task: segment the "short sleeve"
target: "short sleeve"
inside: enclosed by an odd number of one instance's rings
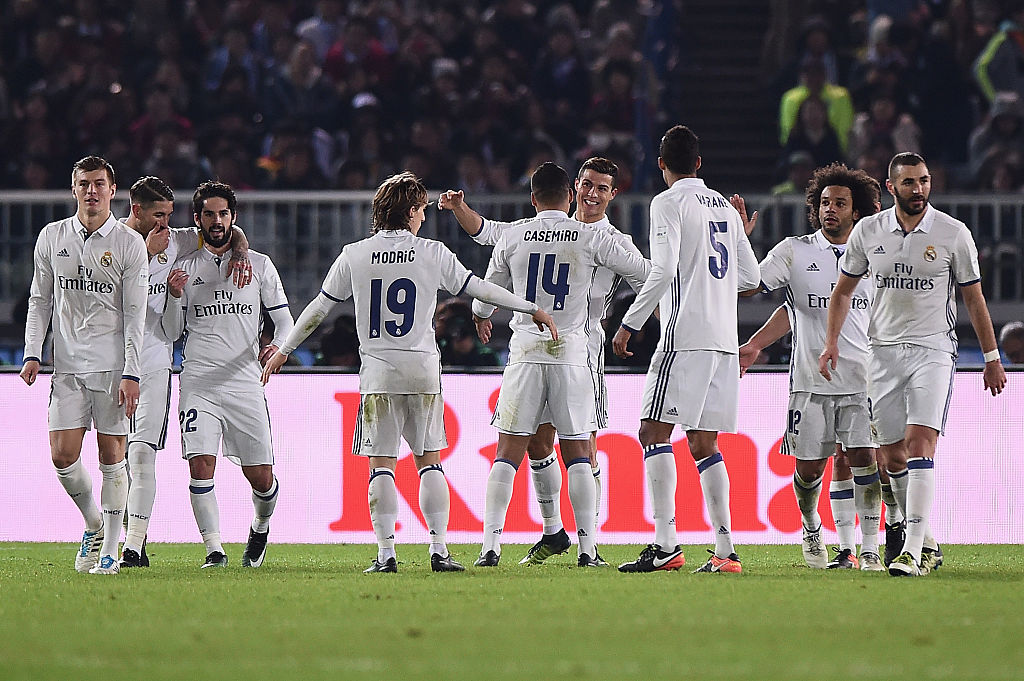
[[[843,273],[856,278],[862,277],[869,270],[869,265],[864,245],[864,223],[863,221],[854,226],[847,243],[845,252],[840,261],[840,266]]]
[[[980,281],[980,271],[977,248],[972,235],[966,226],[962,226],[958,231],[952,254],[951,266],[957,283],[961,286],[966,286]]]
[[[346,247],[332,265],[321,287],[321,292],[336,303],[351,297],[353,292],[351,270],[348,251]]]
[[[448,247],[438,241],[435,250],[437,257],[437,263],[440,273],[440,286],[453,295],[460,295],[464,290],[472,272],[465,267]]]
[[[790,238],[786,238],[770,250],[759,266],[761,282],[766,290],[773,291],[784,287],[789,284],[791,277],[793,254],[792,242]]]

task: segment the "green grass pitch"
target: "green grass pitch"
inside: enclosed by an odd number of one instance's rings
[[[740,546],[743,575],[689,574],[706,558],[705,547],[685,547],[688,565],[680,572],[625,576],[612,569],[575,568],[575,548],[541,566],[518,566],[527,546],[506,545],[498,569],[469,568],[462,574],[431,574],[425,546],[399,546],[399,575],[363,575],[376,547],[361,545],[270,545],[266,564],[256,571],[240,568],[241,545],[228,545],[229,569],[201,571],[202,545],[151,545],[152,567],[105,578],[74,573],[72,544],[0,544],[0,679],[145,679],[394,679],[631,679],[796,681],[806,679],[1006,680],[1024,678],[1024,566],[1018,546],[945,546],[946,565],[923,579],[893,579],[882,573],[815,571],[802,567],[798,546]],[[603,546],[602,555],[613,564],[636,558],[639,546]],[[452,546],[453,555],[470,567],[478,546]]]

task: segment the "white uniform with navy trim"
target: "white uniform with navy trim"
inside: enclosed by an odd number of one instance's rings
[[[590,336],[588,344],[589,363],[595,372],[594,380],[598,388],[597,418],[599,430],[607,427],[607,389],[605,375],[605,330],[601,322],[605,318],[621,279],[619,275],[607,268],[600,267],[595,270],[589,291],[589,320]],[[644,258],[633,242],[631,237],[615,228],[606,216],[597,221],[587,224],[596,231],[606,233],[638,258]],[[496,244],[502,231],[514,224],[484,219],[480,229],[472,238],[481,245],[492,246]]]
[[[903,439],[906,424],[924,425],[943,432],[951,391],[957,350],[955,285],[965,286],[981,281],[976,244],[965,224],[929,205],[914,231],[905,232],[897,221],[894,207],[863,219],[853,228],[841,266],[845,274],[858,277],[870,272],[870,281],[875,290],[868,333],[872,349],[869,392],[872,401],[873,423],[879,444],[890,444]]]
[[[737,291],[755,289],[761,281],[757,261],[745,233],[738,213],[721,194],[708,188],[700,178],[681,178],[652,200],[650,231],[652,272],[621,323],[629,330],[639,330],[660,304],[661,339],[648,371],[641,418],[682,425],[686,429],[735,432],[739,374],[737,324]]]
[[[597,410],[600,388],[596,379],[599,370],[591,356],[591,294],[595,274],[602,267],[625,278],[635,289],[641,288],[651,266],[635,249],[631,251],[607,231],[573,219],[560,210],[543,210],[533,218],[518,221],[502,230],[493,252],[485,279],[502,286],[511,286],[514,293],[550,311],[559,331],[559,341],[552,341],[547,331],[539,331],[528,314],[516,313],[513,317],[508,362],[492,423],[505,434],[532,435],[539,425],[550,420],[561,438],[585,438],[598,427]],[[474,301],[474,314],[488,318],[494,307]]]
[[[24,355],[27,359],[40,359],[47,328],[52,322],[54,365],[49,413],[49,430],[88,428],[94,422],[99,433],[124,436],[129,430],[124,407],[117,404],[119,383],[123,376],[139,380],[145,317],[146,287],[148,276],[147,254],[142,237],[111,216],[90,235],[76,215],[46,225],[39,234],[34,251],[34,268],[26,326]]]
[[[179,261],[177,266],[190,275],[180,300],[169,296],[163,317],[163,327],[169,338],[176,336],[183,323],[185,335],[183,366],[180,381],[179,417],[185,459],[198,454],[216,455],[222,441],[224,455],[234,462],[245,466],[273,464],[273,452],[269,419],[258,357],[262,305],[275,322],[276,334],[273,344],[278,346],[291,330],[292,322],[287,300],[278,272],[269,257],[255,251],[248,251],[253,273],[252,283],[239,290],[228,276],[229,254],[216,256],[205,247]]]
[[[839,337],[841,361],[833,371],[831,382],[823,378],[817,368],[817,360],[826,338],[828,303],[840,271],[840,260],[846,248],[846,244],[832,244],[820,230],[808,235],[788,237],[774,247],[760,264],[762,286],[769,291],[785,287],[786,307],[793,335],[793,346],[790,364],[790,397],[788,425],[781,451],[801,459],[816,460],[833,456],[837,442],[848,448],[871,446],[870,419],[867,398],[867,373],[869,352],[867,330],[869,321],[871,287],[866,279],[861,280],[854,291],[851,308]]]
[[[167,338],[160,323],[166,300],[167,278],[179,257],[195,252],[201,245],[198,230],[194,228],[175,228],[169,230],[169,239],[167,248],[149,259],[149,279],[145,329],[141,361],[140,397],[136,411],[131,420],[131,431],[128,442],[145,442],[158,451],[164,447],[167,431],[170,400],[170,374],[174,339]]]

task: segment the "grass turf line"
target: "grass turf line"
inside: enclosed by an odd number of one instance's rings
[[[1022,599],[1024,572],[1018,546],[944,546],[946,565],[924,579],[894,579],[879,573],[811,570],[802,566],[799,546],[740,546],[744,575],[688,574],[707,558],[703,546],[684,547],[688,561],[683,571],[624,576],[613,568],[581,570],[575,566],[575,548],[541,566],[518,566],[528,546],[506,545],[498,568],[472,568],[479,546],[452,546],[452,554],[468,567],[464,574],[431,574],[425,545],[399,546],[399,575],[363,575],[375,548],[364,545],[270,545],[266,564],[256,571],[240,568],[243,545],[228,545],[229,569],[201,571],[202,545],[151,544],[152,567],[105,578],[74,573],[72,544],[0,544],[0,679],[94,679],[129,676],[148,679],[358,679],[689,678],[798,680],[837,676],[862,679],[1020,679],[1024,663]],[[601,554],[613,565],[637,557],[639,546],[602,546]]]

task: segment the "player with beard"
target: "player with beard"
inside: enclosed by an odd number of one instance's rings
[[[273,471],[273,451],[269,416],[262,382],[260,364],[273,354],[294,325],[278,272],[268,256],[249,250],[254,285],[239,289],[227,281],[231,232],[237,215],[237,200],[230,186],[217,182],[205,182],[197,188],[192,200],[193,218],[203,237],[203,248],[179,262],[167,279],[168,295],[161,322],[166,337],[176,339],[185,331],[184,359],[180,382],[179,415],[184,457],[189,462],[191,504],[208,553],[202,567],[224,567],[228,562],[221,541],[219,513],[214,492],[214,473],[221,444],[226,458],[239,465],[251,486],[254,516],[242,562],[243,567],[259,567],[265,559],[270,519],[277,501],[279,486]],[[277,335],[264,349],[259,348],[262,305],[274,323]]]
[[[934,461],[938,436],[943,432],[951,393],[957,352],[955,283],[959,288],[984,354],[983,386],[994,396],[1003,391],[1006,381],[989,312],[981,289],[977,249],[969,229],[961,222],[929,205],[931,177],[923,157],[906,151],[893,157],[889,165],[886,186],[895,199],[894,207],[859,221],[850,234],[839,279],[829,301],[825,345],[819,359],[819,371],[829,381],[842,365],[839,339],[857,285],[866,273],[875,289],[868,332],[871,348],[869,364],[869,395],[872,407],[872,428],[887,466],[893,490],[908,524],[903,550],[888,567],[891,576],[921,576],[942,565],[942,555],[939,549],[926,550],[925,544],[935,491]]]
[[[760,264],[761,278],[761,290],[785,289],[786,301],[740,350],[741,373],[754,363],[762,350],[793,329],[793,346],[790,365],[790,397],[787,429],[781,451],[796,458],[793,486],[803,523],[803,556],[811,568],[857,568],[873,571],[883,570],[878,547],[880,481],[871,436],[867,387],[868,340],[867,335],[871,289],[868,280],[861,280],[854,293],[854,306],[839,339],[848,360],[830,383],[817,373],[817,355],[824,342],[828,299],[840,272],[839,263],[856,220],[876,212],[880,193],[878,183],[861,170],[852,170],[839,163],[816,169],[806,191],[809,222],[815,231],[809,235],[787,237],[770,251]],[[841,543],[835,560],[828,562],[821,536],[821,521],[817,509],[825,466],[832,455],[836,456],[829,496]],[[857,514],[861,517],[862,543],[859,561],[856,554],[855,527]],[[743,201],[735,196],[732,202],[746,222]]]

